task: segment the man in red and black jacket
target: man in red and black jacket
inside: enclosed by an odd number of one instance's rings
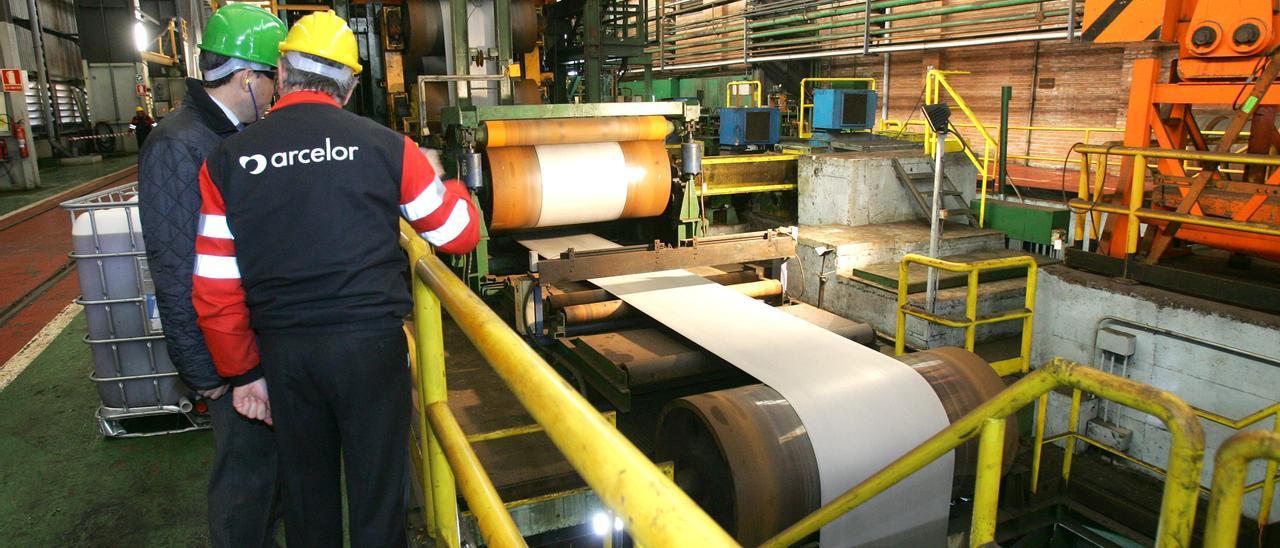
[[[198,320],[219,373],[231,381],[236,409],[248,417],[274,423],[286,501],[286,532],[290,546],[342,546],[340,464],[345,465],[352,546],[404,546],[406,511],[404,494],[411,406],[403,318],[412,310],[404,276],[407,264],[397,242],[401,215],[441,253],[469,253],[479,240],[478,215],[465,188],[456,181],[441,181],[415,143],[391,130],[342,109],[355,85],[355,68],[290,46],[300,28],[316,33],[314,16],[336,17],[330,12],[303,17],[280,48],[279,87],[282,96],[265,119],[223,142],[208,157],[200,175],[202,204],[193,281]],[[345,33],[354,59],[355,40],[343,22]]]

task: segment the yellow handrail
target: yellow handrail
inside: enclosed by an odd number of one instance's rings
[[[798,127],[798,134],[800,138],[806,139],[812,136],[811,124],[806,116],[806,109],[813,106],[813,102],[807,102],[806,88],[810,82],[861,82],[869,84],[869,89],[873,91],[876,90],[876,83],[874,78],[802,78],[800,85]],[[887,98],[882,98],[879,100],[887,100]]]
[[[1146,166],[1149,159],[1157,159],[1271,166],[1280,166],[1280,156],[1257,154],[1223,153],[1205,151],[1130,147],[1110,147],[1094,145],[1086,145],[1075,148],[1081,155],[1081,174],[1079,182],[1078,198],[1070,200],[1068,205],[1077,215],[1077,236],[1082,236],[1085,216],[1090,213],[1096,226],[1097,212],[1128,216],[1125,253],[1132,254],[1138,251],[1140,225],[1142,221],[1166,221],[1263,235],[1280,236],[1280,226],[1179,213],[1142,207],[1147,169],[1133,169],[1130,183],[1128,204],[1118,205],[1098,202],[1103,192],[1101,182],[1105,174],[1098,171],[1094,188],[1090,189],[1088,183],[1089,168],[1088,155],[1115,155],[1132,157],[1135,166]]]
[[[761,97],[762,89],[762,83],[757,80],[745,80],[741,81],[731,81],[726,84],[725,91],[725,98],[724,107],[730,107],[734,106],[731,102],[731,92],[735,85],[747,85],[753,88],[752,96],[754,100],[754,106],[759,107],[763,105]]]
[[[450,467],[454,471],[465,500],[476,517],[485,545],[506,547],[527,546],[524,540],[487,474],[446,402],[436,402],[429,405],[426,410],[431,429],[439,437]]]
[[[1268,459],[1268,475],[1272,476],[1280,459],[1280,432],[1247,431],[1235,434],[1220,446],[1215,459],[1215,465],[1203,544],[1208,548],[1228,548],[1236,546],[1244,492],[1244,484],[1249,465],[1253,460]],[[1267,517],[1260,515],[1258,521],[1260,529],[1266,526]]]
[[[979,160],[971,148],[966,146],[963,151],[980,173],[981,183],[979,198],[979,226],[985,226],[985,208],[988,182],[990,178],[990,170],[993,149],[998,149],[999,144],[977,117],[962,96],[956,92],[946,79],[946,75],[966,75],[971,73],[964,71],[947,71],[930,68],[927,73],[925,81],[925,103],[937,103],[941,101],[942,91],[946,92],[970,121],[973,126],[983,138],[982,160]],[[924,146],[927,155],[933,156],[936,137],[931,127],[926,125]]]
[[[1157,546],[1190,546],[1204,447],[1203,429],[1189,405],[1168,392],[1058,358],[1027,375],[906,454],[763,544],[772,548],[790,546],[958,447],[973,437],[981,435],[969,546],[982,546],[994,541],[996,509],[998,504],[1004,419],[1033,402],[1044,408],[1050,391],[1063,387],[1086,392],[1150,414],[1163,421],[1170,434],[1169,464],[1170,480],[1165,482],[1156,537]]]
[[[964,263],[948,261],[915,254],[906,254],[900,262],[897,301],[897,318],[895,340],[895,353],[902,356],[905,352],[906,317],[910,315],[926,321],[965,330],[965,349],[973,352],[976,342],[976,327],[982,325],[1022,319],[1023,323],[1019,356],[990,363],[1000,376],[1027,372],[1029,368],[1037,274],[1037,263],[1032,256],[1009,257]],[[914,263],[942,270],[967,274],[967,286],[965,318],[961,320],[950,318],[913,307],[908,304],[909,277],[909,266]],[[1024,309],[980,318],[977,314],[979,277],[982,271],[1017,267],[1027,268]]]
[[[444,264],[426,249],[425,243],[402,221],[401,244],[413,259],[416,345],[419,356],[419,392],[432,428],[427,431],[431,502],[438,540],[448,546],[458,546],[456,497],[452,476],[457,473],[470,509],[478,516],[481,511],[506,512],[497,497],[485,495],[483,471],[465,465],[450,470],[448,459],[435,457],[445,443],[459,464],[465,464],[465,437],[435,432],[438,426],[449,426],[433,416],[449,413],[445,399],[441,305],[451,317],[578,473],[610,509],[619,516],[638,543],[651,546],[736,546],[734,540],[606,420]],[[506,520],[480,520],[480,525],[486,537],[503,538],[520,533],[510,531]]]

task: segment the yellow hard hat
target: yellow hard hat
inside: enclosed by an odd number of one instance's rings
[[[363,70],[359,62],[357,41],[346,21],[336,15],[333,10],[322,12],[315,12],[299,19],[290,29],[284,41],[279,44],[280,53],[295,51],[312,55],[333,61],[349,67],[357,75]]]

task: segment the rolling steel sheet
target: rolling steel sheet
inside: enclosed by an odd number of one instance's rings
[[[667,271],[596,279],[590,281],[707,350],[764,382],[783,396],[796,411],[810,437],[819,471],[823,505],[949,425],[947,413],[928,382],[903,363],[686,271]],[[950,453],[850,513],[821,529],[821,546],[944,546],[952,484],[953,458]]]

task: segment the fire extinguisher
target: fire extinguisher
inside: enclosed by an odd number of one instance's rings
[[[14,123],[12,132],[14,137],[17,141],[19,154],[22,158],[29,158],[29,152],[26,140],[26,131],[22,121]]]

